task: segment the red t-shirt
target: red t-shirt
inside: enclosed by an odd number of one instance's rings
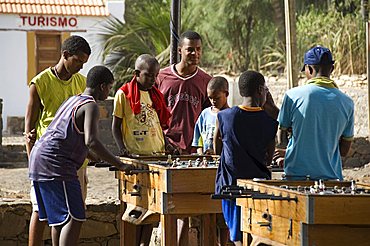
[[[207,84],[212,77],[198,67],[196,72],[192,75],[187,77],[182,77],[174,71],[174,64],[161,70],[157,79],[157,86],[164,96],[168,108],[172,115],[171,121],[168,129],[165,133],[170,142],[190,154],[194,128],[197,119],[203,109],[210,106],[210,102],[207,95]]]

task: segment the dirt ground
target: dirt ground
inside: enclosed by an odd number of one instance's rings
[[[95,201],[100,202],[98,201],[117,200],[118,198],[118,192],[117,181],[114,176],[114,172],[108,171],[108,168],[102,168],[88,167],[88,177],[89,181],[88,186],[88,192],[87,203]],[[0,186],[0,199],[29,199],[29,194],[30,182],[28,178],[28,168],[16,168],[10,169],[4,168],[0,168],[0,175],[1,179]]]

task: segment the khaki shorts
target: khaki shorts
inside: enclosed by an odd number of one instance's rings
[[[87,186],[88,182],[87,173],[87,168],[80,168],[77,173],[81,188],[81,190],[84,203],[85,202],[87,194]],[[33,182],[31,182],[30,197],[30,198],[32,205],[32,211],[38,212],[38,207],[35,192],[33,184]],[[86,203],[84,206],[85,206],[86,209]]]

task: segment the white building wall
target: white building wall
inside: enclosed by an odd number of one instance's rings
[[[2,59],[0,59],[0,96],[3,100],[3,130],[6,131],[7,127],[6,120],[8,116],[24,116],[28,99],[27,74],[27,28],[20,31],[12,31],[19,27],[19,21],[17,15],[0,15],[0,43],[2,46]],[[83,25],[77,26],[76,30],[88,30],[80,32],[73,30],[56,29],[56,31],[71,31],[71,35],[78,35],[84,37],[89,43],[92,49],[92,53],[88,61],[84,66],[80,73],[86,76],[90,68],[96,65],[102,65],[102,60],[100,53],[100,49],[97,45],[97,39],[96,34],[100,25],[104,20],[104,18],[94,17],[78,17],[79,21],[83,20]],[[108,1],[108,9],[111,14],[123,22],[124,5],[124,1],[120,0]],[[8,28],[13,30],[3,30]]]
[[[7,116],[25,116],[25,109],[28,98],[27,75],[27,49],[26,32],[20,31],[0,31],[0,42],[2,46],[2,57],[0,60],[0,96],[3,100],[3,121],[4,131],[6,128],[6,120]]]

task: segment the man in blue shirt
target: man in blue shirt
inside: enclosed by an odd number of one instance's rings
[[[334,63],[330,50],[323,47],[317,46],[305,52],[303,72],[304,71],[308,80],[305,85],[288,90],[285,95],[278,119],[279,123],[278,143],[278,147],[282,149],[276,151],[274,158],[277,159],[285,153],[284,164],[284,169],[287,179],[305,179],[308,177],[313,180],[322,179],[343,180],[341,156],[348,155],[353,138],[354,132],[354,105],[352,99],[341,91],[333,80],[329,79],[334,67]]]

